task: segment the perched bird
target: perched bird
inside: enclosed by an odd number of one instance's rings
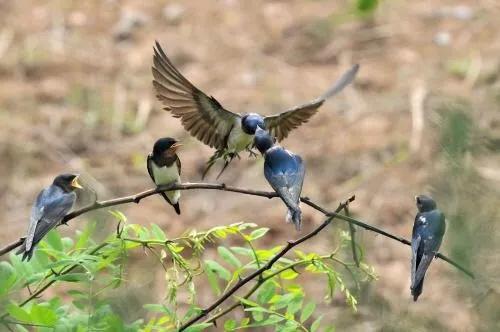
[[[181,123],[188,132],[202,142],[217,149],[207,163],[207,167],[203,175],[203,178],[209,169],[221,157],[225,162],[219,176],[233,159],[242,151],[246,150],[253,154],[251,150],[255,131],[258,125],[267,130],[280,141],[287,137],[289,132],[309,120],[318,110],[325,100],[337,94],[353,81],[359,68],[357,64],[346,72],[321,96],[309,102],[281,113],[265,117],[255,113],[238,114],[225,109],[215,98],[207,95],[192,84],[177,70],[162,49],[157,41],[154,52],[152,72],[154,77],[153,84],[158,98],[173,116],[181,119]]]
[[[177,149],[182,145],[176,140],[169,137],[157,139],[154,145],[152,153],[149,154],[147,160],[147,169],[150,176],[154,183],[158,186],[181,182],[180,178],[181,170],[181,163],[176,153]],[[173,206],[177,214],[181,214],[179,203],[180,193],[179,189],[174,191],[162,192],[161,195],[169,204]]]
[[[63,219],[69,212],[72,208],[76,200],[76,196],[75,189],[82,189],[82,187],[78,182],[78,175],[74,174],[63,174],[56,177],[51,185],[40,192],[32,208],[30,223],[27,235],[17,254],[23,254],[22,260],[30,260],[34,252],[36,246],[50,230],[59,225]]]
[[[274,140],[268,132],[259,127],[256,130],[254,139],[256,148],[264,155],[264,174],[266,179],[288,208],[286,219],[287,222],[293,222],[297,231],[301,230],[301,210],[299,206],[301,192],[305,174],[305,166],[300,156],[296,155],[276,144]]]
[[[411,284],[411,293],[415,302],[422,292],[425,274],[429,266],[439,249],[444,235],[446,226],[444,214],[437,208],[436,203],[432,198],[424,195],[420,195],[415,198],[418,211],[415,220],[413,228],[411,245],[412,249]]]

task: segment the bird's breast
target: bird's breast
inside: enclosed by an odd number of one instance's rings
[[[175,182],[180,182],[180,178],[178,169],[176,163],[169,167],[165,166],[163,167],[159,167],[154,163],[152,163],[152,168],[155,181],[156,184],[160,185],[164,185]]]
[[[252,144],[253,140],[253,135],[246,134],[242,129],[240,124],[234,126],[229,135],[228,141],[227,145],[230,152],[239,152],[245,150],[248,146]]]

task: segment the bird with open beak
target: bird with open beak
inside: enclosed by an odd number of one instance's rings
[[[147,169],[150,176],[154,183],[158,186],[173,184],[177,184],[181,182],[180,178],[181,170],[181,162],[176,152],[183,145],[173,138],[165,137],[157,140],[154,145],[152,153],[149,154],[147,160]],[[175,211],[179,216],[181,213],[179,203],[180,193],[179,189],[160,193],[167,202],[174,207]]]
[[[411,274],[411,293],[415,302],[422,292],[424,279],[427,270],[438,251],[442,242],[446,227],[444,214],[437,208],[436,203],[431,197],[424,195],[420,195],[415,197],[418,212],[415,218],[412,235],[411,245],[412,249]]]
[[[83,189],[78,180],[79,175],[75,174],[63,174],[56,177],[51,185],[40,192],[32,208],[30,222],[26,238],[17,253],[23,255],[22,260],[31,260],[36,246],[48,232],[60,224],[65,216],[70,212],[75,202],[77,197],[74,189]]]

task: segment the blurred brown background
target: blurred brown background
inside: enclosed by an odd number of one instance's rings
[[[300,0],[294,1],[133,1],[0,1],[0,208],[2,245],[25,234],[32,202],[41,187],[48,185],[57,173],[76,170],[105,199],[129,194],[151,187],[144,160],[156,138],[174,135],[186,144],[180,153],[185,181],[199,181],[204,164],[213,151],[186,134],[179,121],[163,110],[153,94],[151,80],[152,46],[158,40],[184,75],[206,93],[214,96],[227,108],[235,112],[255,111],[265,114],[275,113],[318,96],[345,70],[355,63],[362,64],[355,84],[325,104],[312,120],[292,133],[282,144],[305,158],[307,171],[303,194],[332,207],[353,193],[357,198],[351,209],[357,217],[409,239],[415,212],[413,197],[419,193],[432,193],[448,218],[448,230],[442,250],[481,275],[474,283],[442,261],[436,261],[429,271],[423,296],[414,304],[409,295],[409,247],[359,230],[369,260],[380,277],[359,292],[359,313],[352,313],[340,300],[322,308],[329,319],[336,322],[339,330],[444,330],[463,331],[500,329],[498,217],[500,170],[500,36],[500,3],[494,0],[466,1],[383,1],[373,13],[362,14],[354,1]],[[279,201],[214,192],[183,192],[180,218],[157,197],[148,198],[138,206],[121,207],[132,223],[158,223],[171,237],[193,228],[201,229],[239,221],[251,221],[272,229],[267,246],[275,246],[296,235],[292,227],[284,223],[285,208]],[[262,160],[247,159],[246,155],[230,166],[220,180],[231,185],[269,190],[262,174]],[[141,314],[131,308],[160,300],[163,276],[140,275],[126,293],[130,308],[120,308],[135,318]],[[331,250],[330,235],[325,232],[304,248],[321,252]],[[323,220],[319,214],[304,206],[305,233]],[[132,268],[158,269],[139,254]],[[110,233],[115,227],[106,212],[95,214]],[[61,231],[70,237],[86,220],[82,217]],[[310,290],[320,302],[323,296],[319,288]]]

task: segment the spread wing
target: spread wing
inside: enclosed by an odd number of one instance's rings
[[[212,147],[219,149],[225,148],[225,139],[228,135],[234,123],[240,116],[223,108],[219,102],[214,98],[208,96],[189,82],[173,65],[164,52],[157,41],[154,50],[152,73],[154,78],[153,83],[158,98],[163,104],[166,110],[172,113],[173,116],[181,119],[181,123],[188,132],[202,142]]]
[[[29,232],[26,241],[26,247],[25,251],[29,251],[32,247],[42,240],[42,239],[51,229],[55,228],[70,211],[76,199],[75,193],[64,193],[59,189],[55,192],[49,189],[42,193],[40,199],[39,198],[33,207],[31,225],[30,223]],[[36,224],[33,231],[32,224],[36,219]]]
[[[293,108],[287,111],[274,115],[265,117],[264,120],[266,127],[270,132],[272,136],[277,138],[278,142],[287,137],[290,131],[298,127],[302,124],[308,122],[311,117],[316,113],[321,105],[329,98],[335,95],[341,91],[354,80],[359,68],[359,64],[356,64],[346,72],[321,96],[305,104]]]

